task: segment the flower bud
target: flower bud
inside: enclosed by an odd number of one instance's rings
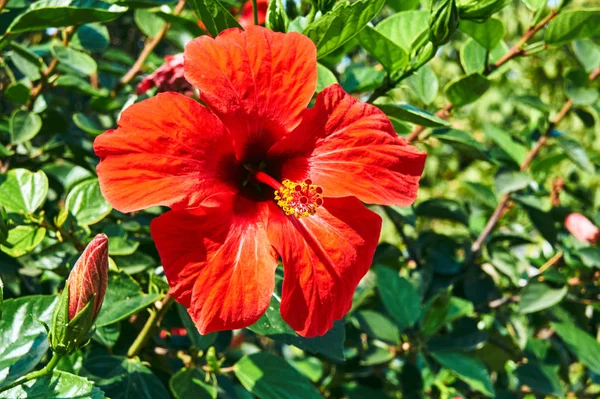
[[[457,0],[458,11],[461,19],[480,21],[484,21],[492,15],[500,10],[513,1],[510,0]]]
[[[596,243],[600,238],[600,229],[595,225],[587,218],[583,215],[578,213],[570,213],[565,220],[565,226],[570,233],[577,239],[584,242],[588,242],[592,244]]]
[[[455,0],[441,0],[431,9],[430,20],[429,38],[436,47],[447,43],[458,28],[459,20],[458,10],[456,6]]]
[[[108,238],[103,234],[98,234],[87,246],[73,267],[66,284],[54,311],[51,330],[49,338],[52,349],[61,354],[69,354],[76,350],[87,342],[93,325],[101,308],[107,287],[108,277]]]
[[[180,53],[175,55],[169,55],[165,57],[165,63],[159,67],[151,74],[145,77],[138,85],[136,89],[137,95],[141,95],[156,86],[158,92],[165,92],[172,91],[181,93],[185,95],[192,96],[194,92],[193,86],[187,80],[184,75],[184,54]]]

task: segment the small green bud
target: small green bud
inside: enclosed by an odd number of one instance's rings
[[[482,22],[487,19],[495,13],[499,11],[512,2],[511,0],[457,0],[456,2],[458,9],[460,18],[466,20],[473,20]]]
[[[436,5],[431,8],[430,19],[429,38],[435,46],[439,46],[448,42],[457,29],[459,24],[459,15],[455,0],[440,0]]]

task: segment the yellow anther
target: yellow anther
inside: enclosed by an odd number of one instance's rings
[[[275,198],[278,206],[282,208],[286,215],[293,215],[297,218],[301,218],[313,215],[316,213],[318,207],[323,204],[323,191],[321,187],[314,185],[309,178],[303,182],[293,182],[287,179],[282,182],[282,186],[278,190],[274,192]]]

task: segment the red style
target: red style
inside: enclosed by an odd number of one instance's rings
[[[306,109],[316,89],[317,69],[315,44],[299,33],[277,33],[253,25],[246,30],[228,29],[214,39],[204,35],[190,42],[185,49],[185,75],[198,90],[204,106],[189,97],[167,92],[133,105],[122,113],[118,129],[101,134],[95,141],[94,150],[101,160],[97,169],[103,194],[116,209],[126,213],[162,204],[173,209],[152,221],[151,228],[174,298],[186,307],[201,333],[246,327],[256,322],[268,306],[274,290],[275,270],[280,258],[284,268],[281,310],[283,319],[302,336],[311,337],[324,334],[351,309],[354,290],[369,268],[380,235],[381,218],[361,203],[407,206],[414,201],[426,156],[397,136],[388,118],[378,108],[358,101],[334,84],[317,95],[314,107]]]

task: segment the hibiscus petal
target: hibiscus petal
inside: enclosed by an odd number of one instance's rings
[[[268,227],[269,239],[282,257],[284,268],[284,278],[282,294],[281,313],[284,320],[302,336],[311,337],[324,334],[333,326],[333,322],[342,318],[351,308],[353,294],[359,282],[369,269],[378,241],[381,225],[381,218],[361,204],[355,197],[325,198],[324,203],[318,210],[316,215],[298,219],[284,215],[281,209],[273,210]]]
[[[269,157],[273,158],[286,159],[282,166],[281,177],[300,182],[307,177],[323,188],[325,196],[332,197],[356,196],[364,202],[385,205],[410,205],[416,198],[420,177],[424,168],[426,153],[420,152],[396,134],[391,123],[385,114],[376,107],[356,100],[348,94],[338,85],[333,85],[324,89],[317,97],[315,107],[307,110],[301,125],[288,137],[275,145],[269,152]]]
[[[186,307],[201,334],[222,330],[228,330],[246,327],[257,321],[267,308],[274,289],[275,269],[277,265],[277,256],[268,241],[264,213],[268,208],[263,204],[257,204],[239,197],[215,207],[202,207],[192,213],[185,211],[170,211],[152,221],[151,232],[161,258],[165,272],[171,288],[170,293],[177,301]]]
[[[294,129],[299,123],[303,112],[315,92],[317,75],[315,46],[307,37],[297,33],[277,33],[258,26],[250,26],[246,31],[231,29],[224,31],[215,39],[205,36],[194,39],[185,47],[185,74],[187,79],[200,90],[202,100],[214,111],[233,134],[238,158],[244,161],[253,156],[259,157],[280,137]]]
[[[218,118],[207,109],[192,99],[177,93],[164,93],[130,106],[122,114],[116,130],[110,130],[97,137],[94,143],[94,149],[100,160],[97,170],[103,195],[119,211],[128,212],[159,205],[169,206],[176,209],[198,206],[208,197],[225,192],[235,192],[237,173],[236,164],[231,138]]]

